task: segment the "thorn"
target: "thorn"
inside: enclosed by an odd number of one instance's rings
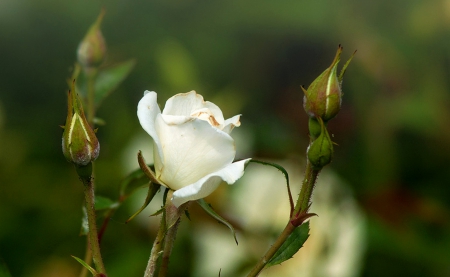
[[[305,220],[306,220],[313,216],[319,216],[315,213],[310,213],[302,212],[293,219],[290,221],[293,226],[297,227],[303,224]]]

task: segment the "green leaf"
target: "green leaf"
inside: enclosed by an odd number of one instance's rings
[[[115,208],[118,204],[110,199],[102,196],[95,196],[95,210],[98,211],[107,209],[111,209]]]
[[[126,221],[127,224],[130,221],[141,212],[146,208],[153,198],[160,188],[161,187],[159,184],[155,184],[151,182],[150,181],[147,196],[144,203],[141,208]]]
[[[95,270],[95,269],[90,266],[84,261],[79,258],[72,255],[71,255],[74,259],[78,261],[81,265],[90,271],[93,276],[96,276],[100,274]]]
[[[221,223],[225,225],[229,228],[233,235],[236,242],[237,245],[238,243],[238,239],[237,241],[236,233],[234,228],[229,222],[214,211],[210,204],[209,204],[203,199],[201,199],[196,201],[208,214]]]
[[[10,273],[6,264],[3,260],[3,259],[0,258],[0,277],[11,277],[12,275]]]
[[[309,222],[301,225],[295,229],[274,255],[271,259],[266,265],[266,267],[274,266],[283,262],[293,257],[294,253],[295,255],[303,245],[309,236]]]
[[[135,60],[128,60],[112,67],[107,68],[100,71],[97,76],[95,84],[95,103],[96,107],[99,107],[100,103],[128,76],[135,64]]]
[[[287,188],[289,200],[292,212],[294,209],[294,204],[290,187],[289,178],[287,171],[281,166],[277,164],[253,159],[249,161],[251,162],[249,163],[256,163],[260,164],[274,167],[279,170],[284,174],[286,181]]]

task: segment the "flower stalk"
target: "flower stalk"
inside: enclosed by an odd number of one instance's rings
[[[341,88],[344,73],[354,54],[351,57],[346,63],[338,77],[337,72],[337,66],[340,60],[340,56],[343,48],[339,45],[337,52],[331,66],[314,80],[307,90],[302,87],[304,94],[304,107],[305,111],[310,118],[308,126],[310,138],[310,143],[307,149],[307,154],[305,174],[300,193],[293,211],[291,210],[289,221],[278,238],[265,254],[257,263],[246,277],[257,277],[260,273],[271,260],[283,244],[295,230],[295,229],[301,225],[310,217],[317,214],[309,213],[313,190],[318,176],[322,168],[331,162],[333,155],[333,144],[326,128],[326,123],[337,115],[341,107],[342,87]]]
[[[263,257],[260,258],[257,263],[246,277],[253,277],[258,276],[267,264],[273,257],[283,244],[294,231],[297,227],[301,225],[304,221],[315,214],[309,214],[308,211],[310,204],[310,200],[315,183],[319,172],[315,170],[307,163],[302,188],[293,213],[292,213],[291,217],[280,235],[268,250]]]
[[[87,213],[89,230],[88,234],[88,238],[89,244],[92,254],[94,264],[97,271],[105,276],[106,276],[106,271],[103,262],[100,250],[100,244],[99,244],[97,228],[96,224],[95,201],[94,183],[92,177],[85,177],[87,178],[80,177],[80,178],[84,185],[85,204]]]
[[[162,249],[164,245],[164,236],[166,231],[165,226],[166,216],[164,211],[163,213],[157,235],[154,241],[152,248],[150,257],[147,266],[144,276],[145,277],[156,277],[158,273],[158,260],[162,253]]]
[[[156,236],[144,277],[167,277],[170,258],[178,229],[183,213],[185,212],[192,202],[190,201],[178,207],[175,206],[172,201],[173,197],[173,191],[169,190],[167,194],[165,204],[161,221],[157,236]]]

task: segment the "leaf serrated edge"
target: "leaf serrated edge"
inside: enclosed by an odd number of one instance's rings
[[[296,228],[299,231],[297,232],[294,231],[282,245],[274,255],[267,263],[265,266],[265,268],[280,264],[292,258],[303,246],[309,237],[309,222],[305,222],[307,223],[301,225]],[[301,236],[305,236],[304,240],[303,241],[297,250],[293,253],[288,253],[288,257],[281,257],[290,246],[292,246],[292,242],[288,241],[291,236],[296,236],[294,240],[303,237]],[[306,229],[306,237],[305,234],[305,230],[299,228],[303,227],[304,225]]]

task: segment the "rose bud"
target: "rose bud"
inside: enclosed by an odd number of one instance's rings
[[[72,89],[68,94],[68,112],[62,140],[62,147],[63,153],[67,160],[78,166],[86,166],[98,157],[100,149],[99,143],[94,131],[88,123],[83,110],[81,102],[75,90],[75,82],[73,82]]]
[[[336,55],[330,67],[325,70],[320,76],[316,78],[306,90],[302,87],[304,94],[304,108],[307,114],[311,117],[320,117],[325,123],[329,120],[336,116],[340,109],[341,105],[342,91],[341,86],[344,73],[354,54],[351,57],[344,66],[339,76],[337,74],[337,67],[340,60],[340,56],[343,48],[339,45]]]
[[[96,67],[100,65],[104,59],[106,51],[106,44],[103,36],[101,32],[100,27],[102,20],[104,16],[104,10],[102,10],[96,21],[90,28],[85,36],[79,45],[77,51],[77,57],[78,61],[83,67],[88,68]]]
[[[314,169],[319,170],[332,161],[334,151],[333,147],[333,143],[330,138],[329,134],[321,118],[317,120],[321,127],[320,133],[316,139],[312,141],[308,148],[307,152],[308,160],[312,165]]]

